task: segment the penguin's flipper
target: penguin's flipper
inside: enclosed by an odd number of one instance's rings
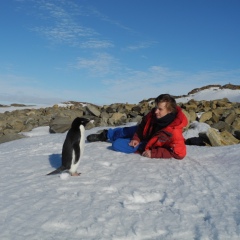
[[[58,174],[66,170],[67,170],[67,168],[63,166],[60,167],[53,171],[47,174],[47,175],[51,175]]]

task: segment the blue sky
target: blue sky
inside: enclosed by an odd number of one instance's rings
[[[53,103],[70,100],[95,103],[100,105],[121,102],[137,103],[142,100],[157,96],[162,93],[169,93],[175,95],[186,94],[194,88],[200,87],[210,84],[225,84],[230,83],[240,85],[240,0],[234,0],[2,0],[0,4],[0,29],[1,33],[0,50],[0,103],[8,102],[35,103]]]

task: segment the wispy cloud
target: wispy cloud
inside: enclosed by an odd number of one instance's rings
[[[30,30],[35,32],[49,40],[54,43],[62,44],[66,44],[72,46],[82,48],[90,48],[97,49],[113,47],[113,43],[110,41],[102,38],[101,34],[96,30],[92,28],[87,26],[83,21],[83,17],[87,17],[89,14],[89,9],[84,8],[80,3],[78,4],[72,1],[68,0],[54,1],[54,0],[50,2],[46,0],[26,0],[21,2],[27,4],[30,2],[35,7],[28,10],[31,11],[36,11],[36,17],[42,20],[39,24],[39,22],[34,23],[37,25],[31,27]]]
[[[157,44],[157,41],[147,41],[143,42],[139,42],[133,45],[130,45],[125,48],[126,50],[135,51],[140,49],[144,49],[152,47]]]
[[[68,24],[67,21],[61,21],[63,22],[59,22],[56,26],[48,27],[36,27],[32,28],[32,30],[42,35],[48,39],[54,42],[62,43],[66,43],[72,46],[81,46],[83,43],[80,42],[84,41],[80,38],[85,37],[91,37],[97,34],[94,31],[94,30],[77,25],[73,24],[74,23]],[[90,44],[89,47],[91,47]],[[98,46],[102,47],[99,45],[98,45]]]
[[[93,39],[89,39],[89,40],[82,43],[80,45],[81,48],[89,48],[98,49],[109,48],[114,47],[114,44],[112,42],[108,41]]]
[[[119,71],[120,69],[120,65],[117,59],[112,56],[112,55],[105,53],[95,53],[93,57],[89,58],[81,58],[79,57],[76,61],[76,63],[69,65],[69,67],[74,68],[78,70],[83,69],[87,70],[91,75],[104,76],[110,75]]]
[[[105,21],[120,28],[130,32],[134,32],[134,30],[130,28],[127,26],[126,26],[115,20],[111,19],[107,16],[98,11],[96,8],[91,7],[87,8],[89,9],[90,14],[95,16],[102,20],[103,21]]]
[[[69,44],[73,46],[79,46],[82,41],[84,41],[84,38],[93,36],[98,35],[96,31],[91,28],[84,27],[75,21],[72,12],[68,12],[69,6],[67,7],[64,0],[62,3],[64,3],[64,6],[60,6],[55,4],[44,1],[41,1],[38,8],[42,10],[51,18],[52,26],[41,26],[33,28],[33,30],[43,35],[52,41],[56,41],[60,43],[65,43]]]

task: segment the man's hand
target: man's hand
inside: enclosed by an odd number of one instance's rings
[[[151,150],[147,150],[143,152],[142,155],[142,156],[146,157],[151,158]]]
[[[131,146],[135,148],[136,147],[139,145],[139,141],[135,140],[131,140],[129,143],[129,146]]]

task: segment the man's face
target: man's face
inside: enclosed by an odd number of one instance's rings
[[[159,119],[163,117],[169,113],[170,113],[169,109],[168,111],[166,107],[166,102],[161,102],[157,104],[156,107],[155,114],[157,119]]]

